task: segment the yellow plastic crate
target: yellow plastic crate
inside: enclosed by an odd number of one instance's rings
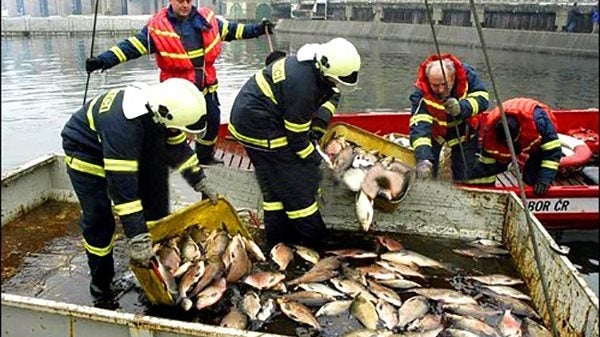
[[[199,225],[210,230],[223,229],[232,235],[239,233],[248,238],[252,238],[245,225],[241,222],[235,209],[226,199],[220,197],[216,204],[212,205],[209,200],[201,201],[176,211],[169,215],[153,223],[149,224],[149,231],[154,242],[159,242],[167,238],[181,234],[184,230],[191,226]],[[172,305],[176,305],[176,301],[167,290],[166,287],[152,269],[143,268],[130,264],[132,270],[149,300],[154,304]]]

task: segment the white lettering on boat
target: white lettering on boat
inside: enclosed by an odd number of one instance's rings
[[[544,198],[542,199],[528,199],[528,206],[529,210],[535,213],[598,213],[599,211],[598,200],[594,198]]]

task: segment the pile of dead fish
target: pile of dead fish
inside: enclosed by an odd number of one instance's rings
[[[325,154],[329,160],[330,166],[336,179],[343,182],[351,191],[357,192],[355,209],[358,220],[363,230],[368,231],[372,222],[374,198],[378,197],[390,201],[400,201],[408,190],[410,181],[411,171],[410,167],[394,158],[381,156],[375,151],[369,152],[342,137],[337,137],[331,139],[325,146]]]
[[[529,296],[513,287],[524,282],[506,275],[456,275],[452,266],[404,248],[402,244],[391,238],[376,236],[378,252],[355,249],[348,249],[320,252],[301,246],[288,246],[281,243],[273,247],[267,259],[256,243],[240,235],[231,236],[221,229],[208,233],[195,225],[181,235],[156,244],[156,252],[171,293],[183,309],[203,311],[220,302],[229,288],[231,295],[226,302],[228,307],[220,322],[221,326],[252,330],[259,329],[281,313],[288,318],[313,331],[322,331],[321,320],[328,316],[342,317],[342,322],[347,322],[352,316],[361,328],[342,323],[342,334],[348,336],[550,336],[548,331],[537,323],[540,319],[535,310],[528,304]],[[454,251],[467,256],[490,257],[484,254],[497,256],[507,253],[497,243],[487,240],[474,243],[467,249]],[[452,287],[429,287],[432,269],[448,274]],[[307,271],[302,274],[287,269],[293,259],[307,266]]]

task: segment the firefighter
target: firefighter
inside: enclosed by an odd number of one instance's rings
[[[153,169],[164,163],[178,170],[190,186],[215,202],[217,197],[206,182],[204,171],[199,165],[197,157],[186,141],[186,132],[199,135],[206,131],[206,105],[203,95],[191,81],[178,78],[172,78],[152,86],[141,83],[134,83],[123,89],[112,89],[92,99],[82,108],[71,116],[61,133],[68,174],[79,200],[82,211],[80,225],[91,274],[90,292],[94,297],[107,298],[112,297],[111,284],[114,274],[113,246],[115,238],[115,222],[113,211],[119,218],[128,242],[130,261],[141,266],[147,266],[152,255],[152,241],[147,229],[147,221],[157,220],[169,214],[168,182],[156,179],[163,178],[162,171],[157,175]]]
[[[235,99],[230,118],[229,131],[244,147],[255,168],[255,172],[263,197],[264,220],[267,238],[267,246],[271,247],[279,242],[298,243],[313,247],[326,245],[329,236],[317,204],[316,197],[321,176],[320,165],[322,159],[309,136],[314,113],[324,104],[328,112],[321,112],[326,116],[336,109],[330,110],[336,103],[329,100],[336,96],[336,85],[356,86],[359,80],[358,74],[361,62],[358,52],[352,43],[342,38],[336,38],[324,44],[308,44],[301,47],[295,56],[280,58],[259,71],[246,82]]]
[[[444,144],[451,148],[451,165],[453,180],[460,181],[468,177],[469,166],[475,156],[477,149],[477,126],[474,117],[479,113],[486,110],[489,104],[489,95],[484,84],[475,70],[470,65],[463,63],[451,54],[443,54],[441,65],[437,54],[429,57],[420,65],[414,91],[410,98],[412,116],[410,120],[410,140],[415,153],[417,163],[416,168],[417,176],[421,178],[437,178],[440,159],[440,153]],[[467,162],[463,164],[463,155]]]
[[[254,38],[267,33],[271,34],[274,26],[270,21],[265,19],[259,24],[245,24],[230,22],[216,16],[213,10],[207,7],[196,8],[190,0],[170,0],[168,7],[162,9],[150,19],[145,27],[134,36],[120,42],[105,52],[86,60],[86,69],[89,73],[99,69],[106,70],[116,65],[139,57],[146,54],[155,54],[157,64],[160,69],[160,82],[173,77],[183,78],[195,83],[205,96],[207,109],[208,125],[206,133],[201,137],[196,137],[195,150],[202,165],[223,164],[222,160],[214,157],[220,121],[220,105],[217,94],[218,83],[214,63],[221,51],[221,41],[229,41]]]
[[[527,154],[527,159],[524,164],[523,175],[524,183],[533,187],[535,194],[541,195],[547,192],[556,175],[562,155],[561,143],[558,137],[556,126],[556,118],[547,105],[534,99],[526,98],[513,98],[502,103],[511,136],[507,137],[501,121],[501,110],[497,107],[481,116],[481,152],[475,164],[471,178],[468,182],[476,184],[494,183],[496,174],[506,171],[511,161],[507,139],[512,142],[516,155]]]

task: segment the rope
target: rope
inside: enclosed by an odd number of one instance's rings
[[[426,11],[432,34],[433,39],[441,69],[444,83],[444,85],[446,88],[448,96],[444,98],[447,99],[450,95],[448,84],[446,78],[444,67],[441,56],[433,22],[429,8],[428,0],[425,0]],[[460,135],[458,125],[455,125],[454,127],[458,141],[458,144],[460,152],[463,165],[463,179],[466,180],[468,179],[467,170],[467,163],[465,154],[463,148],[462,143],[460,140]],[[468,133],[468,124],[465,133],[465,141],[467,141]]]
[[[90,51],[90,57],[93,57],[94,46],[96,29],[97,17],[98,10],[99,4],[99,0],[96,0],[95,4],[94,17],[93,24],[92,39]],[[85,106],[89,84],[91,73],[88,72],[87,77],[84,94],[83,102],[83,106]]]
[[[527,222],[529,231],[531,235],[530,237],[537,269],[541,279],[545,302],[550,319],[554,337],[559,337],[556,325],[556,320],[551,305],[547,282],[545,274],[541,267],[540,255],[536,235],[534,231],[534,226],[531,214],[527,209],[528,204],[526,199],[522,177],[520,170],[515,169],[519,186],[520,196]],[[475,7],[474,0],[469,0],[471,10],[481,44],[482,50],[492,86],[497,105],[501,113],[501,119],[504,131],[507,139],[511,139],[506,117],[500,97],[498,92],[487,52],[487,49],[480,24]],[[515,151],[512,142],[507,142],[511,155],[512,164],[516,168],[518,167]]]

